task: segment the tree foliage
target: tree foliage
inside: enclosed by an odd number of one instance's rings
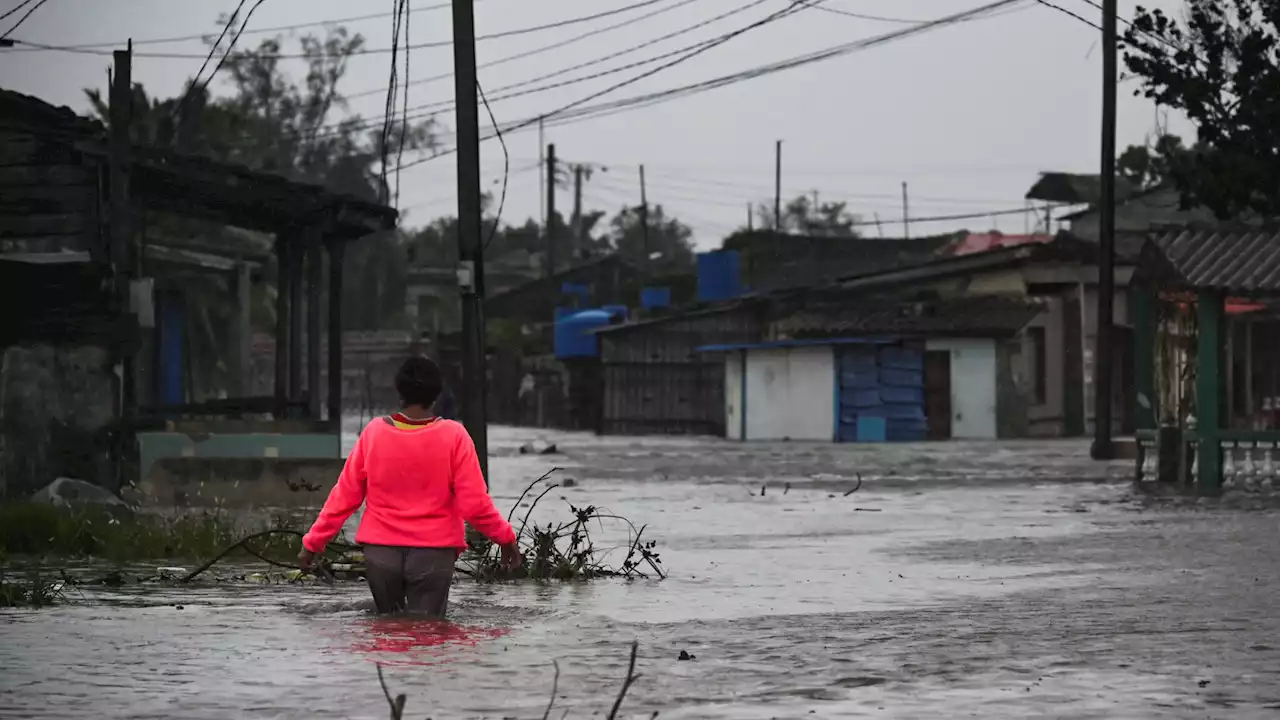
[[[1151,144],[1133,145],[1126,148],[1117,158],[1117,173],[1133,187],[1139,190],[1147,190],[1174,182],[1175,171],[1181,168],[1181,163],[1187,162],[1187,155],[1190,151],[1183,143],[1182,138],[1171,134],[1160,134]]]
[[[819,202],[815,196],[799,195],[786,202],[781,209],[780,226],[772,203],[758,203],[755,209],[756,217],[762,229],[786,232],[811,236],[850,237],[857,237],[856,225],[858,221],[857,217],[849,213],[845,202]]]
[[[1138,8],[1124,38],[1126,67],[1142,82],[1138,93],[1185,114],[1196,125],[1198,141],[1193,151],[1182,154],[1164,170],[1181,193],[1183,207],[1204,206],[1223,219],[1252,213],[1274,217],[1280,209],[1280,104],[1275,99],[1280,96],[1280,3],[1275,0],[1189,0],[1185,18],[1181,23],[1161,11]]]

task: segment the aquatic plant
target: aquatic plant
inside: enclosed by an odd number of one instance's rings
[[[607,716],[607,720],[615,720],[632,685],[641,676],[635,672],[638,648],[638,642],[632,641],[627,674]],[[377,674],[382,690],[389,706],[391,720],[403,720],[408,696],[399,693],[393,697],[386,683],[381,664],[377,664]],[[552,661],[555,672],[549,701],[541,720],[549,720],[558,695],[560,672],[558,662]],[[651,720],[660,715],[656,710],[651,716]],[[568,717],[568,711],[562,717]]]
[[[517,530],[517,537],[525,559],[522,567],[513,571],[503,567],[498,550],[492,543],[482,537],[469,539],[472,548],[464,554],[456,571],[484,581],[524,579],[549,580],[587,580],[599,577],[646,578],[649,570],[659,579],[665,578],[655,541],[644,541],[643,536],[646,526],[637,527],[627,519],[594,506],[578,507],[568,503],[571,519],[558,523],[549,523],[545,526],[529,525],[529,519],[540,501],[560,484],[552,483],[531,501]],[[628,552],[620,566],[610,566],[605,561],[608,552],[598,548],[591,536],[591,523],[619,522],[629,526]],[[507,516],[510,522],[515,512],[538,485],[561,469],[554,468],[530,484],[519,497]]]
[[[46,607],[61,603],[65,600],[65,581],[52,578],[37,569],[28,572],[25,581],[11,579],[4,569],[0,568],[0,607],[15,608],[23,607],[38,608]]]

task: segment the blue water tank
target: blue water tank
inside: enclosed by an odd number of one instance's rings
[[[611,313],[603,309],[593,309],[578,312],[561,318],[555,323],[554,338],[554,347],[555,355],[558,359],[589,357],[597,357],[599,353],[598,337],[591,331],[611,324]]]
[[[641,305],[644,310],[650,310],[670,307],[671,303],[671,291],[669,287],[646,287],[641,289]]]
[[[697,297],[700,302],[716,302],[732,299],[741,295],[740,263],[738,251],[724,250],[697,254]]]
[[[623,305],[604,305],[601,309],[611,314],[614,322],[627,322],[629,310],[628,307]]]

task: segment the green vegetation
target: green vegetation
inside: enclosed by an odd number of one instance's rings
[[[0,567],[0,607],[10,608],[23,607],[39,608],[51,606],[62,602],[65,598],[64,593],[65,581],[56,579],[42,573],[38,570],[31,570],[26,575],[25,580],[13,579]]]
[[[96,508],[68,510],[37,503],[0,503],[0,554],[7,555],[68,558],[81,557],[98,558],[116,562],[151,560],[197,560],[212,557],[241,538],[244,529],[223,514],[207,513],[169,517],[148,514],[120,515]],[[276,534],[262,538],[251,550],[239,549],[245,557],[263,556],[283,562],[293,558],[297,551],[297,539],[287,534]],[[275,519],[276,526],[283,526],[283,519]]]
[[[517,530],[517,535],[524,557],[524,566],[512,572],[501,566],[499,549],[483,538],[469,537],[471,548],[462,558],[457,571],[481,581],[532,579],[537,580],[587,580],[602,577],[647,578],[650,572],[659,579],[666,578],[656,549],[656,542],[643,540],[644,527],[637,527],[628,520],[592,506],[581,508],[569,505],[572,519],[559,523],[550,523],[545,526],[529,525],[529,519],[540,500],[560,485],[551,483],[530,504]],[[612,567],[605,562],[607,551],[598,548],[592,538],[590,528],[593,522],[598,524],[606,520],[626,524],[630,529],[627,553],[621,565]],[[509,514],[508,519],[536,486],[557,471],[553,469],[529,485],[519,498]]]

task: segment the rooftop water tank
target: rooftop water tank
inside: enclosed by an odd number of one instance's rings
[[[598,337],[591,331],[611,324],[612,313],[603,309],[592,309],[578,312],[561,318],[555,323],[554,336],[554,346],[555,356],[559,359],[589,357],[597,357],[599,353]]]
[[[671,303],[671,291],[669,287],[644,287],[641,291],[641,307],[645,310],[652,310],[670,307]]]
[[[732,299],[741,296],[740,263],[738,251],[724,250],[697,254],[697,299],[702,302],[718,302]]]

